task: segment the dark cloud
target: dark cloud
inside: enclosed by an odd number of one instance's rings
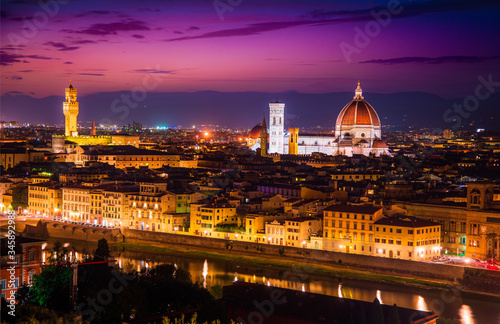
[[[67,61],[62,64],[73,64],[73,62]]]
[[[89,40],[79,40],[77,41],[72,41],[71,43],[75,45],[91,44],[95,44],[99,43],[97,41]]]
[[[364,61],[358,62],[361,63],[384,64],[384,65],[405,64],[409,63],[432,64],[457,63],[478,63],[486,61],[495,60],[500,58],[500,56],[483,56],[485,57],[477,56],[443,56],[441,57],[404,57],[385,59],[375,59]]]
[[[160,12],[160,9],[156,8],[138,8],[137,11],[144,12]]]
[[[30,62],[26,60],[20,60],[23,59],[29,58],[33,59],[37,59],[50,60],[54,58],[52,58],[39,55],[31,55],[11,54],[4,51],[0,51],[0,65],[4,66],[9,65],[20,62],[26,63]]]
[[[175,71],[173,70],[164,70],[146,69],[135,69],[137,70],[132,70],[128,72],[139,73],[146,73],[163,74],[175,74]]]
[[[274,22],[256,23],[248,25],[245,27],[230,29],[221,30],[207,33],[195,36],[187,36],[166,40],[167,41],[178,41],[194,39],[210,38],[227,37],[242,36],[257,35],[266,32],[284,29],[298,26],[309,25],[318,25],[328,23],[333,23],[338,21],[336,20],[296,20],[294,21]]]
[[[30,5],[31,6],[39,6],[39,1],[35,0],[12,0],[8,2],[9,5],[12,4]]]
[[[189,26],[191,27],[187,28],[187,31],[196,31],[201,29],[197,26]]]
[[[105,76],[104,74],[98,73],[78,73],[78,75],[94,76]]]
[[[149,31],[151,28],[147,27],[145,22],[137,20],[122,20],[122,21],[110,23],[103,23],[93,24],[89,27],[85,29],[81,30],[63,30],[63,31],[71,33],[85,34],[92,35],[115,35],[119,32],[124,31],[135,31],[140,30],[145,31]]]
[[[26,73],[33,72],[36,70],[21,70],[17,72]]]
[[[3,18],[8,17],[9,15],[6,11],[2,10],[0,10],[0,17]]]
[[[178,31],[173,31],[174,34],[184,34],[184,32]]]
[[[142,35],[136,34],[133,34],[132,37],[139,39],[141,39],[146,38]]]
[[[421,15],[431,13],[480,9],[489,7],[500,6],[500,2],[496,0],[480,0],[476,1],[464,0],[426,0],[428,1],[403,3],[401,4],[402,12],[392,17],[404,17]],[[382,10],[387,10],[387,6],[376,6],[371,8],[352,10],[334,10],[330,11],[324,10],[318,10],[312,11],[302,17],[306,18],[323,19],[347,17],[366,17],[373,20],[372,12],[379,12]]]
[[[77,17],[83,17],[97,15],[107,15],[112,14],[116,14],[120,13],[115,11],[101,10],[93,10],[89,11],[85,11],[74,16]]]
[[[8,45],[4,47],[3,46],[1,50],[15,50],[13,51],[21,50],[27,46],[25,45]]]
[[[43,44],[46,45],[54,47],[58,49],[58,51],[70,51],[79,49],[81,47],[73,46],[68,46],[63,43],[57,42],[53,42],[51,41]]]
[[[354,10],[340,10],[332,11],[318,10],[310,12],[302,16],[295,20],[274,22],[256,23],[250,24],[244,27],[229,29],[225,29],[194,36],[187,36],[165,40],[168,41],[179,41],[195,39],[257,35],[266,32],[267,32],[307,25],[319,25],[340,23],[369,21],[374,20],[371,12],[377,12],[388,9],[384,6],[375,6],[370,8]],[[414,2],[401,4],[402,12],[398,14],[393,15],[392,18],[401,18],[440,12],[471,10],[490,7],[500,6],[500,1],[494,0],[480,0],[476,1],[464,0],[429,0],[422,2]]]
[[[24,79],[20,76],[5,76],[2,78],[6,79],[11,80],[20,80]]]

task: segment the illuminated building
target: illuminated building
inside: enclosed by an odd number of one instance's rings
[[[116,187],[118,188],[109,187],[111,188],[102,190],[102,224],[106,226],[117,227],[122,226],[126,217],[126,213],[128,212],[128,200],[129,198],[128,193],[133,191],[129,188]]]
[[[407,216],[403,214],[399,215],[396,210],[386,212],[394,215],[386,217],[382,206],[364,205],[333,205],[324,209],[323,231],[324,235],[323,242],[325,250],[368,255],[418,261],[429,260],[440,256],[441,248],[440,230],[441,226],[439,223]]]
[[[77,118],[79,111],[79,105],[77,101],[77,90],[72,85],[71,80],[69,87],[65,89],[65,100],[63,104],[63,110],[65,117],[65,136],[70,137],[74,137],[78,136],[77,123]]]
[[[261,139],[262,125],[261,124],[257,124],[257,125],[253,127],[249,133],[247,140],[247,145],[250,147],[252,147],[257,144],[258,147],[260,147]],[[266,136],[267,134],[267,129],[266,131]]]
[[[273,103],[269,103],[270,114],[269,123],[269,146],[268,153],[271,154],[275,153],[282,154],[284,153],[284,116],[285,104],[277,101]]]
[[[441,225],[437,223],[412,217],[404,216],[397,216],[393,217],[384,217],[374,222],[374,244],[375,256],[394,258],[418,261],[430,260],[440,256],[441,251],[440,238],[440,231]]]
[[[313,217],[294,217],[292,218],[287,218],[285,221],[286,232],[285,239],[285,244],[288,246],[303,247],[303,248],[307,247],[307,242],[310,240],[311,236],[316,236],[321,229],[321,220]]]
[[[140,185],[140,191],[138,194],[130,195],[128,199],[129,214],[128,221],[123,223],[131,228],[140,230],[165,232],[166,230],[165,218],[162,217],[162,198],[165,194],[167,189],[167,183],[144,183]]]
[[[265,235],[267,239],[267,244],[281,245],[285,245],[286,241],[286,228],[285,221],[274,220],[274,221],[265,224]]]
[[[88,145],[84,145],[76,147],[73,154],[68,154],[68,156],[72,156],[71,159],[77,166],[85,166],[92,162],[100,162],[115,166],[116,168],[123,169],[130,167],[139,168],[139,167],[160,168],[164,166],[179,167],[180,155],[163,152],[154,150],[140,149],[130,145],[110,145],[104,146],[98,145],[94,146]]]
[[[381,126],[379,117],[371,105],[365,101],[358,81],[358,86],[355,91],[355,96],[341,111],[338,116],[335,127],[335,137],[339,140],[338,147],[339,154],[350,156],[353,154],[360,154],[369,155],[371,148],[378,150],[380,145],[378,142],[376,149],[374,142],[381,140]],[[378,156],[377,152],[373,152]]]
[[[452,206],[442,203],[401,202],[397,205],[406,210],[409,215],[439,223],[442,227],[440,237],[444,253],[463,254],[468,257],[477,258],[493,258],[500,259],[500,196],[491,182],[467,182],[467,203],[462,206],[458,205]]]
[[[29,213],[33,215],[46,216],[52,217],[61,215],[62,201],[62,190],[58,183],[50,182],[42,182],[44,183],[32,184],[28,185],[28,207]]]
[[[102,225],[103,223],[103,194],[100,190],[90,191],[90,219],[92,223]]]
[[[95,122],[92,120],[92,126],[90,131],[90,135],[78,135],[78,122],[77,118],[79,111],[79,104],[77,101],[77,90],[70,81],[69,87],[65,89],[65,100],[63,103],[63,110],[65,118],[65,136],[55,135],[52,136],[52,149],[53,153],[71,153],[71,146],[78,145],[108,145],[112,144],[117,145],[132,145],[138,148],[139,142],[139,136],[134,136],[118,134],[103,136],[96,136],[96,131]]]
[[[62,215],[64,220],[67,220],[83,222],[90,222],[90,193],[93,189],[92,187],[78,186],[70,186],[62,188],[63,196],[62,201],[63,211]]]
[[[309,155],[313,153],[323,153],[329,155],[342,155],[351,156],[355,154],[361,154],[367,156],[371,154],[378,156],[389,153],[387,145],[381,138],[381,125],[379,117],[373,107],[364,100],[359,82],[354,97],[340,112],[336,120],[335,131],[331,134],[307,134],[299,133],[299,128],[289,128],[288,133],[284,132],[285,103],[275,102],[269,104],[270,113],[269,140],[269,154],[276,154]],[[247,144],[254,150],[261,146],[250,135]]]
[[[354,205],[333,205],[324,209],[323,231],[324,245],[324,250],[370,255],[374,255],[373,246],[373,225],[375,221],[383,216],[383,210],[381,206],[365,205],[358,206]]]
[[[244,226],[244,220],[237,215],[236,214],[236,206],[221,202],[214,202],[216,203],[204,204],[191,204],[190,217],[190,232],[197,235],[211,235],[216,225],[221,224],[237,224],[237,226]]]

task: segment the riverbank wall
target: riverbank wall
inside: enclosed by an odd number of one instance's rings
[[[464,267],[403,260],[329,251],[306,249],[294,247],[229,240],[155,232],[147,232],[130,229],[123,229],[124,243],[139,244],[151,244],[155,246],[174,245],[186,245],[207,248],[220,251],[254,254],[269,258],[292,259],[297,262],[297,266],[310,267],[316,264],[340,264],[364,270],[372,270],[399,275],[408,275],[426,278],[445,280],[455,283],[461,282],[464,274]]]
[[[500,290],[500,272],[480,269],[471,269],[461,266],[404,260],[320,250],[316,250],[232,240],[156,232],[149,232],[131,229],[114,229],[88,228],[81,226],[40,221],[36,226],[26,225],[23,233],[27,235],[45,238],[49,237],[68,238],[96,242],[101,238],[105,238],[109,243],[123,243],[162,247],[188,247],[194,249],[209,250],[231,254],[259,256],[270,260],[277,259],[294,261],[298,272],[321,267],[321,264],[334,265],[367,271],[374,271],[396,276],[407,276],[431,279],[443,280],[453,285],[461,285],[467,289],[498,294]]]
[[[43,238],[54,237],[71,239],[85,241],[96,242],[100,239],[105,238],[110,243],[124,242],[124,238],[119,229],[109,229],[88,227],[71,224],[39,221],[35,226],[28,224],[24,225],[23,235],[32,236]]]

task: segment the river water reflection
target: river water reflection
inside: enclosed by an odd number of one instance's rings
[[[207,257],[198,256],[187,253],[165,253],[139,252],[129,248],[112,249],[112,255],[117,261],[118,266],[128,272],[133,270],[141,271],[163,263],[173,263],[190,273],[193,281],[197,281],[208,289],[216,285],[224,286],[229,285],[236,280],[302,291],[367,301],[372,301],[377,298],[384,304],[392,305],[396,303],[399,307],[403,307],[434,312],[444,319],[456,319],[463,323],[471,324],[500,323],[500,304],[463,297],[458,291],[442,289],[422,289],[400,285],[339,278],[314,272],[307,273],[288,271],[271,267],[264,267],[242,261],[230,261]],[[96,243],[92,243],[60,239],[59,241],[70,251],[74,250],[79,260],[96,248]],[[46,249],[51,248],[57,239],[49,239]]]

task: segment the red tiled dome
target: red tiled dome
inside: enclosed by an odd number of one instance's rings
[[[261,124],[257,124],[257,125],[253,127],[248,136],[250,138],[260,138],[260,135],[262,128]]]
[[[356,95],[353,100],[346,105],[341,111],[338,117],[336,122],[336,126],[351,125],[367,125],[380,126],[380,121],[378,116],[373,107],[369,103],[365,101],[362,95],[361,89],[358,82],[358,87],[356,90]]]

